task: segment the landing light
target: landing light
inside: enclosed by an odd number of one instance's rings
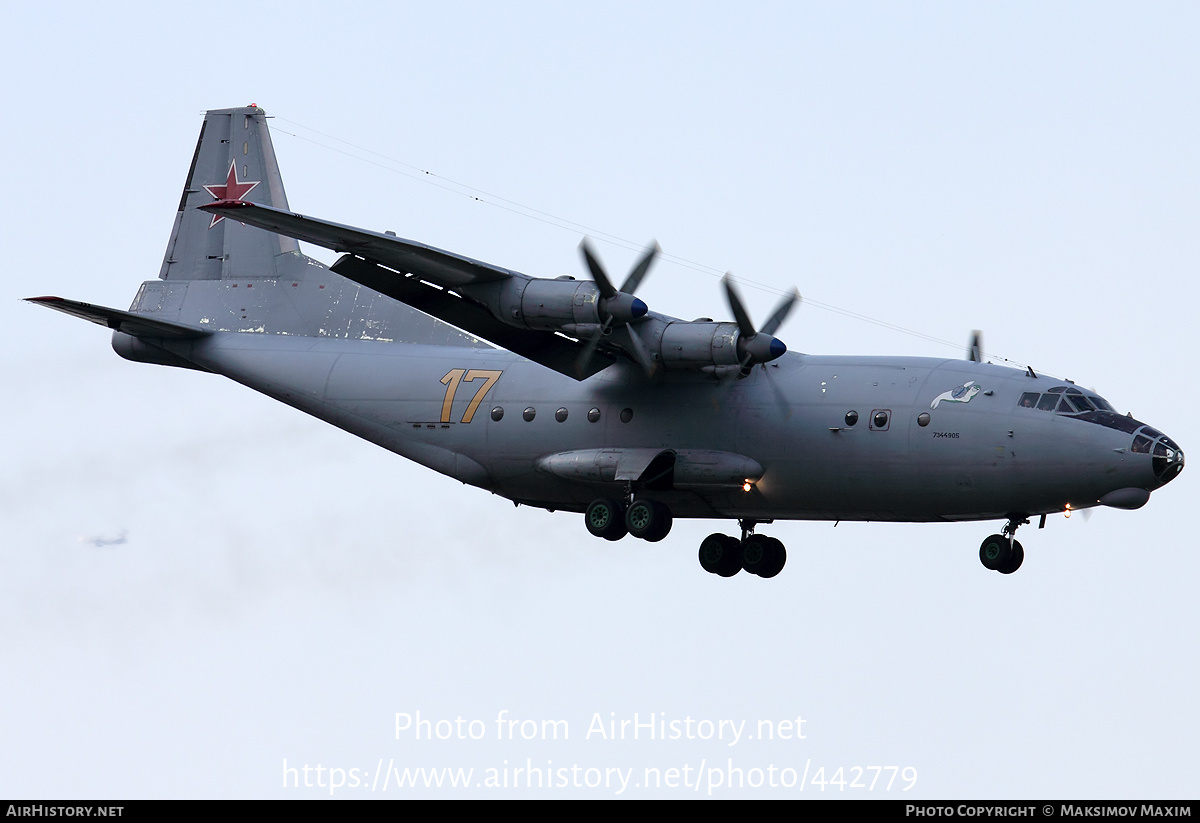
[[[744,492],[750,492],[752,488],[752,484],[750,480],[746,480],[742,487]]]
[[[1071,504],[1067,503],[1065,506],[1064,515],[1066,518],[1070,518],[1072,510],[1071,508]]]

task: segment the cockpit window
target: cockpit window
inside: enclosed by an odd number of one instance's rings
[[[1045,393],[1027,392],[1022,393],[1018,402],[1020,408],[1037,409],[1043,411],[1052,411],[1062,414],[1075,416],[1090,413],[1103,413],[1105,420],[1116,415],[1111,405],[1101,397],[1093,394],[1086,394],[1075,387],[1063,386],[1049,388]],[[1124,429],[1124,425],[1112,426],[1106,421],[1104,425]]]

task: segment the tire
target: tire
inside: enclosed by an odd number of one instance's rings
[[[669,509],[661,503],[651,500],[635,500],[626,511],[625,524],[629,533],[638,538],[651,542],[658,542],[665,538],[673,525],[673,519]]]
[[[770,538],[764,535],[750,534],[742,543],[742,568],[749,573],[759,575],[761,570],[770,566],[774,558],[774,553]]]
[[[585,513],[585,524],[589,532],[595,536],[612,541],[621,540],[627,533],[624,515],[618,504],[608,499],[600,498],[592,502],[588,507]]]
[[[986,538],[981,545],[979,552],[980,561],[987,569],[995,571],[1008,562],[1012,556],[1012,551],[1009,539],[1001,535],[994,534]]]
[[[723,534],[715,533],[705,538],[699,546],[699,560],[704,571],[724,577],[731,577],[742,569],[742,555],[740,543],[737,539]]]
[[[786,562],[786,551],[782,542],[774,538],[768,537],[766,539],[769,543],[771,547],[770,556],[770,562],[761,564],[759,569],[756,573],[761,577],[767,579],[771,578],[779,574],[782,570]]]
[[[1024,559],[1023,547],[1019,542],[1014,540],[1012,544],[1012,548],[1011,555],[1007,563],[997,568],[997,571],[1003,574],[1011,574],[1018,570],[1022,564]]]

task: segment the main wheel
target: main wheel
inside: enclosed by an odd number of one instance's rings
[[[705,571],[725,577],[730,577],[738,573],[742,568],[742,554],[740,542],[735,538],[719,533],[714,533],[705,538],[699,546],[699,561]]]
[[[772,578],[781,572],[786,562],[786,549],[780,540],[770,537],[764,537],[769,545],[767,557],[755,573],[764,578]]]
[[[1019,542],[1014,540],[1011,549],[1011,555],[1007,563],[998,567],[996,570],[1003,574],[1011,574],[1021,567],[1024,559],[1023,547]]]
[[[638,538],[651,542],[661,541],[670,531],[673,521],[670,511],[664,504],[651,500],[635,500],[629,507],[626,513],[625,524],[629,533]]]
[[[585,523],[589,532],[595,536],[612,541],[621,540],[627,533],[624,516],[619,505],[608,499],[600,498],[592,502],[588,507],[585,513]]]
[[[747,572],[765,577],[775,576],[782,567],[778,560],[783,547],[781,542],[765,535],[751,534],[742,543],[742,566]],[[778,563],[779,569],[774,569]],[[774,570],[772,574],[765,573]]]
[[[998,570],[1012,558],[1012,551],[1009,538],[994,533],[984,540],[979,551],[979,558],[984,567],[990,570]]]

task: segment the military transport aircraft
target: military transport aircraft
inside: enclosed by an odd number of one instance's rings
[[[1001,532],[985,538],[978,554],[985,567],[1008,575],[1020,567],[1025,553],[1013,534],[1031,517],[1101,505],[1134,510],[1183,469],[1184,455],[1173,440],[1070,382],[981,361],[977,339],[966,360],[890,357],[836,357],[789,353],[775,335],[799,296],[793,293],[757,328],[728,278],[723,284],[734,322],[684,321],[651,311],[635,294],[658,250],[652,245],[618,289],[586,242],[581,247],[590,279],[536,278],[397,237],[291,213],[262,109],[253,106],[207,112],[158,280],[143,283],[128,312],[49,296],[30,301],[110,327],[116,352],[129,360],[217,372],[446,475],[526,505],[583,513],[587,530],[599,538],[663,540],[677,517],[736,519],[741,535],[712,534],[699,545],[700,564],[711,574],[776,576],[787,559],[782,543],[755,530],[779,519],[909,521],[1006,520]],[[342,253],[332,269],[300,253],[298,239]]]

